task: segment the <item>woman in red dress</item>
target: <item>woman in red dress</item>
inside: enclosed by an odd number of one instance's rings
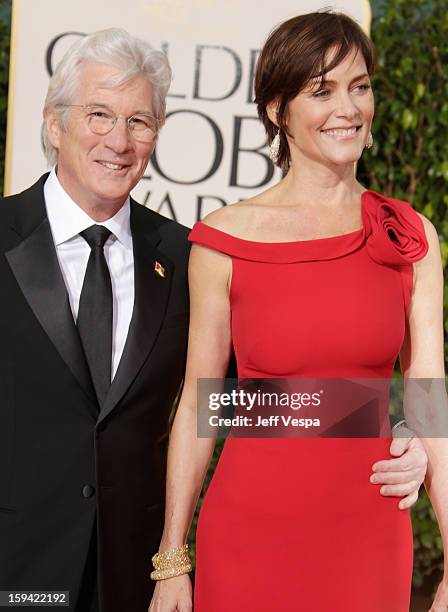
[[[356,179],[355,166],[365,147],[370,147],[374,102],[370,80],[375,65],[372,44],[355,22],[343,15],[316,12],[286,21],[271,34],[261,53],[256,72],[256,101],[277,163],[287,172],[283,181],[259,195],[212,213],[191,231],[191,326],[185,387],[173,427],[168,466],[166,525],[160,551],[184,542],[215,442],[211,439],[196,439],[196,379],[224,377],[232,347],[236,354],[239,378],[339,378],[390,379],[398,356],[404,377],[443,378],[442,301],[441,262],[437,234],[433,226],[407,203],[365,189]],[[409,608],[413,550],[409,511],[400,511],[394,498],[382,498],[368,480],[373,462],[389,457],[390,438],[386,435],[374,438],[228,438],[201,509],[197,531],[195,612],[407,612]],[[431,497],[444,534],[447,530],[446,442],[440,439],[425,442],[431,462]],[[158,582],[151,611],[190,610],[188,578],[180,576]],[[434,610],[448,610],[448,592],[445,580],[439,589]],[[189,565],[178,550],[178,567]]]

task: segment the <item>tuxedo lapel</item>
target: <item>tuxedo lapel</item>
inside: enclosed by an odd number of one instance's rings
[[[164,318],[170,292],[174,267],[171,261],[157,249],[160,239],[159,233],[148,217],[141,205],[131,200],[131,228],[133,240],[134,264],[134,277],[135,295],[133,312],[123,353],[115,376],[103,407],[99,416],[99,421],[105,418],[114,408],[124,395],[140,370],[152,349]],[[157,262],[164,270],[161,275],[155,269]]]
[[[96,401],[89,371],[72,315],[68,295],[59,265],[48,219],[46,213],[43,192],[43,186],[47,175],[32,187],[21,194],[21,198],[17,203],[17,210],[13,229],[23,240],[14,248],[5,254],[10,267],[31,309],[49,338],[72,373],[89,397]],[[92,412],[95,408],[92,403]]]

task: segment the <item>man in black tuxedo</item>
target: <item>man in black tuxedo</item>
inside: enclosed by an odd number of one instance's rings
[[[44,145],[52,170],[26,191],[3,200],[0,206],[0,279],[2,294],[0,308],[0,590],[69,591],[71,612],[146,612],[155,583],[150,580],[150,557],[157,551],[163,527],[166,462],[169,417],[181,385],[185,364],[188,324],[187,229],[134,202],[128,195],[143,175],[165,117],[165,98],[171,77],[166,58],[146,44],[117,29],[95,33],[75,43],[58,66],[50,82],[44,110]],[[394,462],[383,481],[399,487],[388,492],[414,499],[424,474],[425,454],[415,445],[403,455],[409,465],[404,471]]]
[[[158,549],[163,523],[166,456],[169,417],[183,378],[188,330],[187,229],[134,202],[128,195],[144,173],[165,115],[165,96],[171,79],[166,56],[120,30],[110,30],[80,39],[60,64],[51,80],[45,107],[44,139],[47,157],[58,166],[23,193],[4,199],[0,208],[1,278],[0,323],[1,342],[0,481],[0,590],[69,590],[71,611],[135,612],[147,609],[154,584],[150,579],[151,555]]]

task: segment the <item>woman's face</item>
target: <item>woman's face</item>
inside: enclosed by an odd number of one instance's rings
[[[326,79],[325,84],[320,89],[320,80],[313,81],[288,104],[287,124],[291,137],[288,137],[292,162],[304,157],[326,164],[339,165],[356,162],[361,156],[369,134],[374,113],[374,100],[365,61],[361,53],[354,49],[339,65],[325,75]],[[335,50],[331,50],[326,62],[330,62]]]

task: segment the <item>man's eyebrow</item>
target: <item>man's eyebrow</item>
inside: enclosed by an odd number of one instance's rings
[[[154,117],[154,113],[149,110],[137,110],[133,112],[133,115],[140,114],[145,115],[149,115],[153,117]]]
[[[95,102],[89,102],[85,104],[85,106],[92,107],[97,107],[104,108],[110,110],[112,109],[107,105],[103,103]]]
[[[85,105],[85,106],[98,108],[97,107],[106,109],[112,112],[114,112],[111,108],[111,107],[103,103],[95,102],[90,102]],[[137,110],[133,112],[131,116],[133,116],[138,114],[154,116],[152,112],[149,110]]]

